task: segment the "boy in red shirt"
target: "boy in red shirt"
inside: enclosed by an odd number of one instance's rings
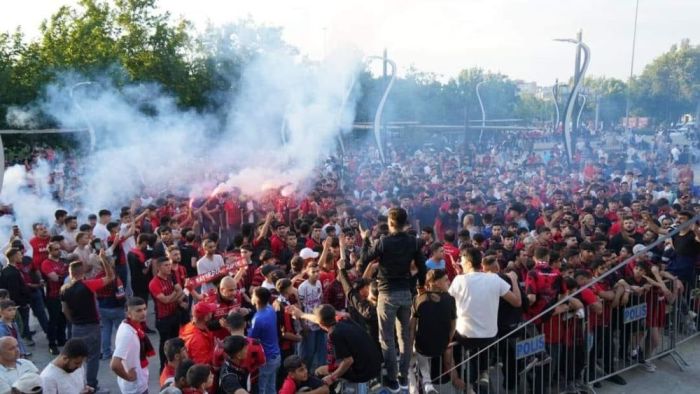
[[[284,381],[282,386],[279,391],[279,394],[294,394],[298,392],[303,392],[313,394],[325,394],[329,393],[329,387],[326,385],[319,379],[309,374],[306,366],[298,355],[291,355],[284,360],[283,366],[287,372],[287,376]]]

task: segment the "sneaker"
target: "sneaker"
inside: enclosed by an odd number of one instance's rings
[[[147,325],[145,332],[148,334],[156,334],[157,332],[149,327]]]
[[[408,389],[409,386],[407,378],[403,376],[399,376],[398,379],[398,383],[400,387],[400,389],[404,390]]]
[[[400,392],[400,388],[399,384],[396,380],[390,381],[389,381],[385,379],[383,383],[383,384],[390,393],[398,393]]]
[[[645,361],[643,364],[644,367],[646,371],[652,373],[656,371],[656,365],[649,361]]]
[[[482,374],[481,374],[478,382],[481,386],[482,385],[488,386],[490,383],[490,377],[488,372],[482,372]]]
[[[55,345],[51,346],[49,346],[49,351],[51,355],[58,355],[60,353],[57,346]]]
[[[439,393],[435,387],[430,383],[429,383],[425,385],[424,389],[424,393],[427,394],[439,394]]]
[[[28,352],[24,353],[20,356],[23,358],[28,358],[32,356],[32,353],[31,352]]]
[[[32,347],[35,346],[35,342],[30,338],[24,340],[25,345]]]
[[[613,375],[606,379],[608,381],[615,384],[620,385],[626,385],[627,383],[621,376],[617,375]]]

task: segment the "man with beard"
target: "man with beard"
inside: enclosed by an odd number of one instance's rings
[[[34,237],[29,240],[33,252],[32,269],[39,271],[41,266],[42,262],[48,258],[48,246],[51,237],[45,225],[41,223],[36,223],[32,225]]]
[[[138,297],[147,302],[148,298],[148,285],[152,276],[151,260],[147,253],[147,249],[151,235],[143,233],[138,235],[136,247],[130,250],[127,255],[127,259],[131,276],[131,286],[134,296]]]
[[[48,331],[47,335],[51,354],[59,355],[57,346],[62,346],[66,339],[66,320],[62,310],[60,295],[60,290],[68,273],[68,268],[65,262],[60,257],[61,253],[60,244],[57,242],[53,242],[48,245],[49,256],[41,264],[41,272],[46,282],[46,306],[49,316]]]
[[[62,244],[64,250],[69,253],[73,252],[78,245],[76,241],[76,236],[79,232],[78,227],[78,222],[76,216],[67,216],[64,221],[64,228],[60,235],[64,236],[63,246]]]
[[[249,314],[251,310],[242,305],[251,306],[250,301],[242,290],[237,287],[245,269],[240,269],[235,277],[228,276],[224,276],[219,284],[218,291],[205,297],[203,301],[215,305],[216,310],[214,312],[211,320],[207,322],[208,329],[219,339],[223,339],[229,335],[228,330],[222,326],[221,319],[225,319],[228,314],[232,312],[237,312],[245,316]]]
[[[174,240],[171,227],[161,227],[157,231],[160,237],[160,241],[156,243],[153,249],[153,258],[165,257],[168,249],[170,246],[174,245]]]
[[[159,334],[160,341],[159,346],[160,369],[162,370],[165,366],[167,359],[165,358],[164,345],[167,340],[178,336],[180,325],[178,308],[186,306],[182,287],[173,278],[172,271],[173,265],[172,261],[162,256],[155,261],[156,274],[149,283],[148,288],[155,302],[156,320],[156,328]]]
[[[611,238],[608,247],[608,249],[618,252],[623,245],[635,246],[634,245],[642,243],[644,237],[640,234],[636,233],[636,224],[634,219],[630,216],[624,216],[622,223],[622,228],[620,232]]]
[[[47,365],[41,373],[43,393],[48,394],[77,393],[91,393],[95,389],[85,384],[85,371],[83,364],[89,353],[87,345],[81,339],[71,339],[65,343],[60,355]]]

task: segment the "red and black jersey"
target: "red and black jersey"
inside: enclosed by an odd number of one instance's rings
[[[559,271],[551,267],[545,263],[538,262],[533,269],[528,272],[525,282],[526,290],[527,295],[534,294],[536,298],[535,302],[530,306],[526,315],[528,319],[537,315],[553,304],[557,302],[559,294],[562,294],[564,287],[562,277]]]

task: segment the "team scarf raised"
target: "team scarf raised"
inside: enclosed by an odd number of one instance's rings
[[[146,368],[149,364],[148,357],[151,357],[155,355],[155,350],[151,343],[149,338],[146,334],[145,329],[145,322],[138,323],[128,318],[124,320],[124,322],[134,328],[137,334],[140,344],[140,360],[141,368]]]

